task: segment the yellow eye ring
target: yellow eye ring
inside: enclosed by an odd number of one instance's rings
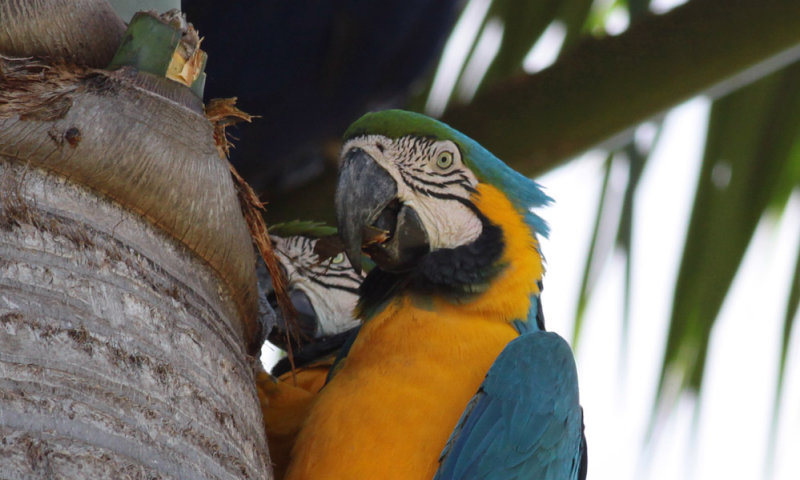
[[[343,262],[345,258],[345,256],[343,252],[341,252],[332,258],[331,262],[334,264],[339,264]]]
[[[436,160],[436,166],[441,169],[446,169],[450,167],[453,163],[454,157],[452,152],[448,151],[442,151],[438,156]]]

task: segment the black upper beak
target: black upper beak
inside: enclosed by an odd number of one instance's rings
[[[268,340],[273,344],[285,350],[287,349],[287,329],[292,333],[288,336],[295,349],[304,344],[314,342],[319,324],[319,319],[315,310],[310,300],[306,294],[300,290],[292,288],[289,292],[290,299],[297,313],[294,324],[291,327],[287,325],[286,321],[281,312],[273,294],[269,299],[276,314],[276,322],[268,335]]]
[[[288,325],[278,304],[271,277],[262,259],[258,257],[257,273],[259,296],[259,319],[263,337],[260,341],[268,340],[273,344],[283,349],[287,349],[287,330],[290,330],[293,343],[297,348],[298,343],[307,343],[315,338],[319,322],[317,314],[308,296],[303,292],[297,289],[289,289],[289,297],[298,315],[290,329]]]
[[[401,203],[397,198],[397,184],[390,174],[362,149],[354,148],[345,153],[339,176],[335,198],[335,205],[340,235],[345,245],[345,252],[356,270],[361,272],[361,253],[364,249],[380,268],[390,271],[404,270],[412,261],[428,251],[427,235],[417,214],[413,209]]]
[[[339,233],[345,245],[345,252],[356,271],[361,272],[361,255],[362,245],[371,235],[368,228],[396,196],[397,188],[394,180],[385,169],[379,166],[369,154],[358,148],[354,148],[345,153],[340,171],[335,196],[335,206]]]
[[[257,260],[257,265],[256,269],[257,273],[258,293],[258,319],[261,331],[261,337],[259,342],[259,346],[262,344],[278,321],[277,314],[272,304],[269,300],[270,294],[274,295],[271,276],[269,274],[263,259],[259,256]]]

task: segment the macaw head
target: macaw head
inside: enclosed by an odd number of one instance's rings
[[[274,292],[267,293],[267,299],[277,314],[277,322],[268,336],[269,341],[277,346],[286,349],[287,329],[303,343],[313,342],[323,338],[338,334],[358,325],[359,321],[352,316],[357,300],[358,292],[363,276],[354,270],[344,252],[344,247],[334,228],[311,222],[291,222],[270,226],[270,233],[277,259],[287,281],[287,292],[293,305],[297,312],[296,325],[289,329],[278,307]],[[260,283],[271,287],[271,280],[265,277]],[[266,275],[266,269],[262,269],[260,276]]]
[[[398,110],[388,110],[364,115],[346,130],[342,152],[342,162],[335,200],[339,231],[352,264],[358,269],[362,250],[370,256],[382,271],[403,272],[414,268],[428,253],[473,245],[482,236],[503,236],[488,218],[499,213],[484,211],[498,206],[489,207],[477,200],[491,189],[507,199],[503,205],[524,222],[532,234],[547,235],[546,223],[530,209],[550,202],[537,184],[512,169],[475,141],[441,122],[420,114]]]

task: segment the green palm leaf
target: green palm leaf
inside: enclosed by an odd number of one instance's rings
[[[659,391],[664,393],[664,384],[668,376],[674,375],[683,389],[699,390],[702,384],[710,332],[758,223],[768,207],[779,199],[784,204],[789,195],[780,189],[782,177],[792,165],[790,152],[800,135],[800,91],[796,88],[800,66],[796,65],[785,71],[774,74],[716,101],[712,108],[706,147],[696,198],[675,290],[672,315]],[[662,402],[670,402],[668,398],[660,397]]]

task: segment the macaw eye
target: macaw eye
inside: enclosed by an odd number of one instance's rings
[[[453,153],[448,151],[442,151],[438,156],[436,160],[436,166],[441,169],[446,169],[450,167],[453,163]]]
[[[331,262],[334,264],[339,264],[343,262],[345,257],[344,253],[341,252],[332,258]]]

